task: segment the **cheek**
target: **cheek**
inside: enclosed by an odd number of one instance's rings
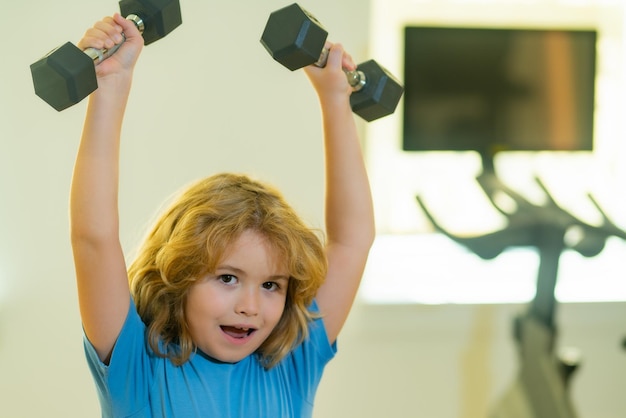
[[[201,317],[212,316],[221,311],[227,302],[226,298],[218,293],[210,286],[204,284],[191,288],[187,296],[185,312],[188,318],[193,317]]]
[[[268,310],[274,323],[277,324],[280,320],[283,314],[286,301],[286,297],[284,295],[280,295],[280,296],[271,301],[271,304]]]

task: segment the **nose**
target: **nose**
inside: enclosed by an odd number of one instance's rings
[[[255,289],[251,289],[243,288],[238,296],[235,307],[236,312],[243,315],[248,316],[253,316],[258,314],[259,308],[259,292]]]

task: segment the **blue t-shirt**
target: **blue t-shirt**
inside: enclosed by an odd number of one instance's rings
[[[316,320],[309,324],[309,337],[273,368],[267,370],[263,368],[256,355],[251,355],[237,363],[220,363],[200,353],[193,354],[187,362],[180,366],[173,365],[170,360],[155,356],[146,339],[146,327],[137,313],[132,300],[129,313],[117,340],[108,366],[102,363],[90,342],[85,338],[85,350],[88,363],[95,381],[102,410],[102,417],[111,418],[131,417],[204,418],[311,418],[315,394],[325,366],[336,354],[336,344],[330,346],[322,320]]]

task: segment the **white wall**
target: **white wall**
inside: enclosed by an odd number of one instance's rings
[[[183,25],[168,37],[146,48],[139,64],[124,130],[121,191],[122,235],[126,250],[131,252],[159,204],[186,182],[216,171],[245,171],[276,183],[310,223],[321,225],[322,172],[319,114],[313,93],[301,72],[292,74],[270,59],[258,41],[269,12],[290,3],[276,0],[227,2],[182,0]],[[56,1],[10,2],[0,15],[0,34],[4,40],[0,84],[0,415],[10,417],[76,417],[99,416],[95,392],[82,354],[81,335],[68,234],[67,201],[72,166],[84,112],[84,103],[58,114],[33,94],[28,66],[52,48],[69,40],[76,42],[87,27],[102,16],[116,11],[116,2]],[[508,385],[515,369],[515,356],[507,333],[514,306],[366,306],[358,303],[341,340],[339,357],[330,365],[318,397],[316,417],[482,417],[486,406]],[[573,387],[585,417],[618,418],[626,408],[619,391],[626,383],[625,357],[615,345],[624,330],[624,304],[568,306],[562,309],[564,336],[590,356]],[[324,23],[333,39],[344,43],[358,61],[368,59],[371,18],[369,1],[300,1]],[[376,56],[382,62],[393,69],[394,65]]]

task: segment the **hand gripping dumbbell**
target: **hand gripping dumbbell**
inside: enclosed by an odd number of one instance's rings
[[[326,64],[328,52],[325,48],[328,33],[315,17],[295,3],[271,13],[260,41],[274,59],[292,71],[313,64],[323,68]],[[355,113],[367,121],[371,121],[393,113],[403,93],[404,89],[400,82],[384,68],[372,59],[358,65],[356,71],[345,71],[353,91],[350,97],[351,108]]]
[[[110,56],[120,47],[121,43],[110,49],[100,49],[88,48],[83,51],[68,42],[54,50],[30,66],[35,92],[41,98],[59,112],[79,102],[97,89],[97,83],[95,66]],[[166,36],[182,23],[179,0],[123,0],[119,2],[120,13],[135,24],[144,38],[144,44],[147,45]]]

